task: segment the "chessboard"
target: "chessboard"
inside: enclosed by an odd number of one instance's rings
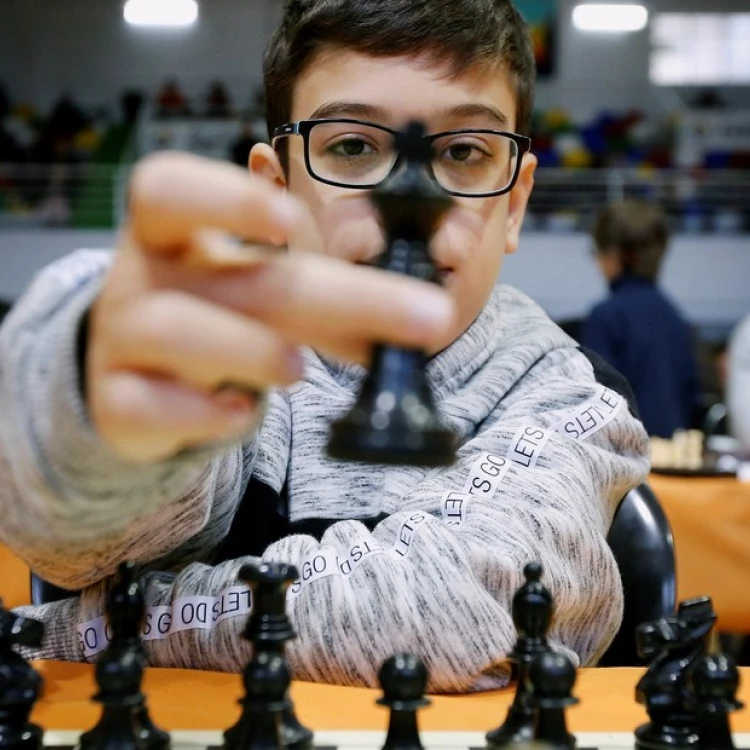
[[[314,750],[382,750],[386,734],[381,731],[323,731],[315,733]],[[425,750],[486,750],[485,734],[478,732],[438,732],[422,731],[420,737]],[[632,750],[634,745],[633,733],[577,733],[577,750]],[[220,750],[222,743],[222,732],[198,731],[176,731],[171,733],[173,750]],[[48,731],[45,735],[44,747],[56,750],[74,750],[80,732],[71,731],[59,732]],[[733,735],[737,750],[750,750],[750,733]]]

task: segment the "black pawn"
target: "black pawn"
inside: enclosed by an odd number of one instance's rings
[[[112,650],[107,649],[97,663],[95,669],[95,675],[98,691],[92,699],[102,704],[102,714],[95,727],[81,735],[79,742],[79,750],[142,750],[143,746],[140,736],[136,715],[136,707],[145,700],[140,690],[144,669],[143,661],[137,652],[127,649]]]
[[[704,750],[734,750],[729,720],[729,714],[743,707],[742,703],[737,700],[736,696],[739,685],[739,673],[735,661],[729,656],[721,654],[703,656],[696,664],[692,673],[692,685],[699,717],[699,749]]]
[[[286,611],[286,598],[288,586],[299,577],[295,566],[278,563],[263,563],[259,565],[249,564],[242,567],[239,573],[239,578],[248,584],[252,592],[252,609],[242,636],[253,644],[253,654],[264,652],[272,652],[284,657],[285,644],[296,636]],[[291,750],[305,750],[312,747],[314,734],[301,724],[296,716],[292,702],[287,695],[287,705],[282,709],[281,724],[283,744]],[[233,728],[227,731],[231,738]]]
[[[518,637],[513,650],[509,655],[510,661],[514,664],[517,687],[513,702],[502,725],[486,735],[488,746],[492,748],[499,748],[527,743],[533,738],[536,712],[531,700],[531,691],[528,678],[529,667],[538,656],[549,649],[546,636],[552,618],[553,602],[549,590],[541,583],[542,567],[538,562],[531,562],[524,569],[525,583],[515,594],[512,605],[512,614]]]
[[[384,695],[376,702],[390,708],[390,715],[388,731],[383,750],[423,750],[419,735],[417,712],[419,708],[429,705],[429,700],[425,698],[428,676],[424,663],[416,656],[409,654],[397,654],[384,662],[379,673],[379,679]]]
[[[37,647],[41,645],[44,632],[43,624],[36,620],[25,618],[3,608],[0,599],[0,750],[41,750],[43,742],[43,730],[29,721],[32,710],[41,693],[43,682],[42,678],[23,657],[14,650],[13,646]]]
[[[547,651],[536,658],[531,665],[529,671],[529,679],[532,689],[532,701],[537,710],[537,718],[533,741],[551,750],[574,750],[576,743],[575,737],[567,731],[565,711],[568,706],[578,703],[578,700],[571,695],[576,678],[576,670],[569,658],[563,654]]]
[[[141,657],[144,668],[148,663],[141,638],[141,634],[146,612],[145,600],[141,589],[135,578],[134,565],[130,562],[124,562],[119,566],[117,578],[108,598],[107,611],[111,634],[110,649],[117,650],[131,650]],[[169,734],[154,725],[147,707],[145,698],[142,694],[142,700],[134,706],[136,725],[142,747],[146,750],[167,750],[171,744]]]
[[[333,424],[328,447],[328,454],[335,459],[395,465],[441,466],[453,463],[458,442],[456,435],[443,424],[437,411],[426,375],[427,355],[421,351],[381,345],[375,347],[371,366],[355,406],[347,415]],[[452,205],[452,200],[428,174],[433,156],[433,147],[425,137],[425,128],[420,122],[411,122],[405,131],[396,135],[394,145],[403,168],[397,170],[371,196],[381,214],[387,237],[386,249],[378,265],[386,270],[437,283],[439,278],[429,250],[430,241],[440,219]]]
[[[241,702],[243,712],[237,724],[225,732],[224,749],[229,750],[284,750],[286,746],[283,739],[282,720],[282,712],[289,708],[288,690],[291,681],[288,668],[282,655],[275,652],[259,652],[254,654],[244,672],[243,681],[245,689],[245,695]]]

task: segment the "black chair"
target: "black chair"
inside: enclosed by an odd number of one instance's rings
[[[675,553],[671,528],[658,500],[650,488],[644,484],[628,493],[619,506],[608,536],[608,541],[619,567],[624,590],[624,619],[617,636],[600,662],[600,666],[635,666],[644,663],[637,654],[635,631],[639,624],[673,614],[677,605]]]
[[[635,629],[641,623],[672,614],[676,608],[676,579],[674,546],[671,530],[665,515],[656,497],[647,485],[642,485],[626,494],[617,511],[607,538],[620,570],[624,591],[624,619],[619,632],[601,661],[600,666],[635,666],[640,664],[635,641]],[[77,595],[49,583],[32,573],[31,582],[32,603],[39,604]]]

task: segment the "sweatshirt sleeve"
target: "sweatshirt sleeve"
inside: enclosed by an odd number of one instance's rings
[[[156,560],[203,531],[211,519],[223,515],[211,505],[215,495],[229,501],[240,497],[244,460],[240,448],[225,448],[222,458],[215,458],[216,450],[197,451],[154,465],[133,464],[120,458],[101,438],[89,420],[80,381],[80,331],[113,257],[109,252],[81,251],[49,266],[39,274],[0,329],[0,489],[0,540],[26,561],[37,574],[65,588],[78,589],[109,576],[124,556],[136,561]]]
[[[556,604],[550,638],[554,647],[568,653],[576,664],[595,664],[617,632],[622,617],[622,583],[606,537],[615,509],[628,490],[644,481],[648,468],[648,437],[621,394],[597,382],[590,361],[576,349],[550,355],[536,365],[528,387],[519,384],[483,431],[461,448],[458,462],[445,470],[427,472],[418,484],[392,497],[391,512],[374,526],[355,521],[334,522],[320,539],[292,534],[268,547],[265,558],[297,564],[301,577],[289,590],[289,611],[299,636],[287,648],[295,678],[353,685],[376,685],[378,665],[397,650],[413,651],[424,658],[431,673],[431,691],[460,692],[498,687],[508,680],[507,656],[517,637],[511,617],[511,599],[523,580],[524,564],[539,559]],[[146,646],[152,665],[238,672],[249,656],[249,646],[240,636],[251,603],[236,576],[245,558],[214,566],[193,563],[178,574],[153,574],[144,579],[149,611]],[[82,632],[96,633],[105,595],[104,585],[88,590],[76,606]]]
[[[732,338],[729,354],[728,403],[728,410],[731,427],[734,434],[742,443],[746,451],[750,451],[750,316],[738,327]]]

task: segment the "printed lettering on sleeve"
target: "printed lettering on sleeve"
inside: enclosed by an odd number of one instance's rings
[[[441,501],[443,519],[446,525],[458,527],[462,526],[466,516],[467,507],[472,495],[467,492],[462,492],[452,491],[444,494]]]
[[[147,608],[141,636],[143,641],[160,640],[167,638],[171,633],[200,629],[211,629],[218,623],[230,617],[247,615],[251,611],[252,595],[250,588],[242,586],[226,588],[216,597],[205,596],[181,597],[174,600],[171,606],[153,606]],[[111,639],[111,633],[105,615],[78,625],[79,644],[84,658],[93,657],[106,649]]]
[[[544,447],[551,436],[553,431],[534,426],[528,425],[519,430],[514,437],[506,457],[514,463],[525,468],[534,468]]]
[[[413,542],[416,537],[418,527],[428,518],[428,514],[421,511],[416,511],[401,525],[396,543],[393,548],[393,552],[402,558],[406,557],[411,549]]]
[[[490,498],[495,496],[500,484],[510,468],[512,462],[507,458],[484,452],[473,464],[464,487],[464,492],[472,495]]]
[[[338,564],[338,556],[335,549],[329,547],[325,547],[320,549],[317,553],[303,562],[299,570],[300,576],[291,586],[288,592],[289,598],[296,598],[306,586],[315,581],[339,573]]]
[[[592,436],[616,418],[624,403],[624,398],[605,386],[600,386],[594,396],[560,422],[553,428],[558,432],[576,440],[584,440]]]

